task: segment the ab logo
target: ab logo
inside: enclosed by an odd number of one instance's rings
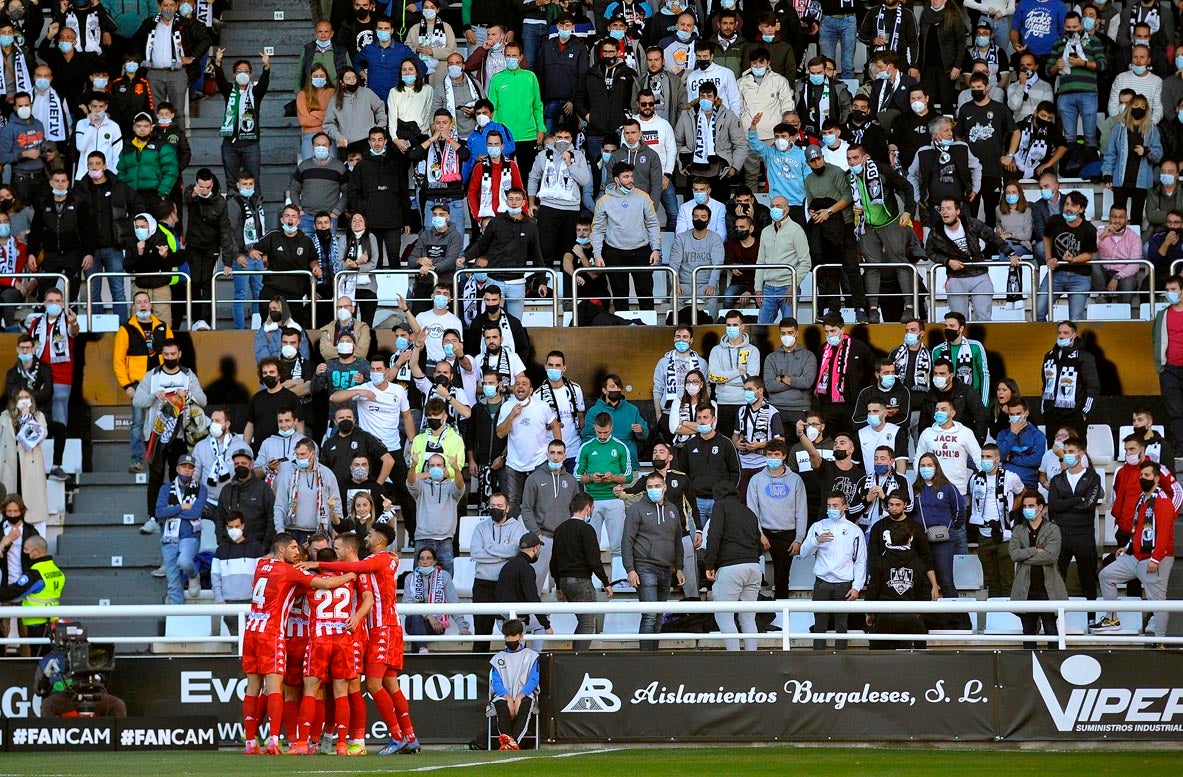
[[[613,693],[613,684],[608,678],[591,678],[586,672],[579,690],[561,712],[577,712],[610,713],[619,711],[621,704],[620,698]]]

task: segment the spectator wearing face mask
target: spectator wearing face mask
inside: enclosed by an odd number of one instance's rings
[[[139,383],[148,371],[160,365],[160,352],[165,342],[173,338],[172,330],[152,313],[151,297],[143,291],[135,293],[133,300],[134,313],[131,319],[125,322],[116,333],[113,361],[113,369],[117,380],[129,399],[134,398]],[[136,473],[142,471],[145,452],[145,437],[143,430],[145,410],[133,406],[130,430],[131,458],[129,472]],[[49,365],[44,363],[45,372],[49,371]]]
[[[245,530],[245,517],[240,513],[231,513],[226,520],[226,539],[220,540],[211,565],[211,586],[216,604],[248,604],[253,596],[254,573],[258,562],[267,552],[260,541],[247,536]],[[223,621],[232,634],[237,634],[238,617],[224,617]]]

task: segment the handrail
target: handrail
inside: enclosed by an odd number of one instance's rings
[[[352,269],[348,269],[337,272],[334,278],[334,306],[337,298],[344,296],[350,296],[354,303],[357,303],[356,295],[350,295],[342,290],[342,281],[349,276],[359,276],[363,275],[378,276],[397,276],[404,275],[413,279],[418,277],[419,268],[403,268],[372,270],[367,271]],[[406,301],[418,300],[410,296],[410,290],[413,286],[413,280],[408,286],[408,294],[403,296]],[[432,280],[433,287],[438,280],[438,275],[433,269],[429,271]],[[377,302],[378,306],[382,306],[383,300],[378,297]]]
[[[1139,289],[1128,292],[1112,292],[1138,297],[1144,294],[1148,296],[1151,321],[1154,315],[1155,271],[1153,263],[1145,259],[1093,259],[1084,264],[1090,267],[1094,265],[1141,265],[1148,268],[1148,291],[1144,292]],[[1089,295],[1093,293],[1111,293],[1104,290],[1092,290],[1085,292],[1054,292],[1054,270],[1045,263],[1044,266],[1047,270],[1048,289],[1047,293],[1048,309],[1047,314],[1050,321],[1053,316],[1054,299],[1060,295],[1070,295],[1076,293]]]
[[[1071,600],[985,601],[973,599],[943,599],[939,601],[814,601],[806,598],[766,601],[689,601],[646,602],[634,601],[584,602],[399,604],[401,615],[496,615],[513,618],[529,614],[696,613],[779,613],[787,626],[790,613],[915,614],[1035,613],[1056,611],[1058,633],[1041,639],[1057,639],[1060,651],[1072,644],[1183,644],[1183,637],[1071,634],[1065,630],[1067,613],[1102,611],[1109,608],[1126,612],[1183,612],[1183,600]],[[240,617],[239,646],[244,632],[240,620],[251,610],[248,604],[53,606],[38,609],[37,617],[79,619],[118,619],[181,616]],[[755,634],[761,640],[781,639],[783,650],[790,650],[790,640],[845,639],[876,641],[920,640],[935,642],[1019,643],[1040,640],[1038,636],[1018,634],[940,633],[898,635],[855,632],[846,634],[781,631]],[[716,641],[745,637],[741,634],[705,633],[684,634],[667,632],[654,634],[531,634],[527,639],[545,641],[596,640],[622,642],[671,640]],[[127,644],[178,641],[170,638],[103,636],[103,641]],[[18,606],[0,606],[0,619],[30,617],[29,609]],[[457,642],[457,635],[415,635],[415,642]],[[232,642],[232,637],[188,637],[186,642]],[[1,640],[0,644],[48,644],[48,639]]]
[[[179,271],[139,272],[135,273],[121,272],[97,272],[87,276],[87,280],[91,279],[112,278],[132,278],[134,287],[134,278],[153,277],[165,277],[172,278],[179,277],[185,279],[185,319],[191,327],[193,323],[192,310],[192,279],[191,274]],[[92,318],[94,299],[88,293],[86,304],[86,317],[89,329],[94,323]],[[161,302],[153,304],[173,304],[170,302]]]
[[[778,264],[768,263],[762,264],[702,265],[692,269],[691,284],[691,325],[698,326],[698,275],[701,270],[721,270],[719,287],[716,291],[715,299],[720,299],[721,291],[727,286],[723,281],[723,274],[735,270],[748,270],[771,269],[788,270],[791,275],[791,294],[792,314],[795,319],[798,314],[798,299],[799,279],[795,267],[787,264]],[[762,294],[759,288],[754,290],[756,295]]]
[[[914,277],[912,297],[912,310],[917,317],[920,312],[920,288],[921,274],[917,267],[909,262],[877,262],[873,263],[861,263],[860,268],[865,271],[871,269],[879,270],[890,268],[906,268],[910,270]],[[812,272],[814,280],[813,297],[813,313],[815,322],[820,322],[819,309],[819,301],[823,295],[819,291],[818,280],[822,270],[836,269],[841,270],[846,268],[843,264],[820,264],[813,267]],[[880,293],[879,297],[889,296],[894,297],[901,297],[906,296],[903,292],[887,294]]]
[[[677,276],[673,268],[665,265],[650,265],[646,266],[603,266],[577,267],[572,274],[571,291],[572,309],[573,317],[571,326],[578,326],[578,287],[577,279],[582,274],[624,272],[632,273],[655,272],[661,272],[670,275],[670,287],[671,309],[675,318],[677,316],[679,296],[677,286]],[[657,298],[652,297],[655,303]]]
[[[247,276],[252,275],[268,276],[277,275],[296,275],[307,276],[309,282],[310,327],[315,330],[317,322],[316,318],[317,302],[315,277],[310,270],[272,270],[266,269],[258,270],[241,269],[234,267],[231,275],[227,275],[220,269],[213,272],[210,296],[211,310],[211,321],[209,322],[211,329],[217,329],[217,287],[219,281],[230,280],[237,275]],[[255,300],[248,299],[240,301],[246,303],[256,303],[268,301],[260,299]]]
[[[1026,271],[1030,272],[1031,281],[1029,285],[1031,308],[1029,321],[1035,321],[1038,292],[1038,270],[1035,263],[1021,260],[1018,266],[1021,272]],[[937,276],[938,270],[944,270],[946,274],[946,281],[949,280],[948,269],[944,264],[934,264],[928,271],[929,301],[929,318],[933,317],[937,308],[938,289]],[[966,267],[1005,267],[1009,269],[1012,266],[1009,261],[970,262]],[[999,296],[999,292],[995,288],[992,300]],[[946,290],[945,297],[947,303],[949,294]],[[1025,294],[1024,301],[1028,298]]]
[[[1171,275],[1179,275],[1182,270],[1183,272],[1183,259],[1178,259],[1171,263],[1170,270]]]
[[[42,278],[52,278],[57,279],[62,283],[63,305],[64,309],[69,309],[71,300],[70,293],[70,281],[69,277],[61,273],[31,272],[23,272],[17,273],[0,273],[0,279],[12,279],[29,278],[33,279]],[[31,305],[40,304],[39,302],[29,301],[22,301],[15,303],[3,303],[13,307],[17,307],[23,305]]]
[[[490,276],[503,275],[515,276],[543,273],[548,276],[551,293],[551,299],[553,319],[553,326],[557,328],[561,326],[562,310],[559,293],[559,274],[554,268],[541,267],[499,268],[477,267],[457,268],[453,277],[453,311],[463,322],[464,300],[460,298],[461,276],[466,276],[484,273]]]

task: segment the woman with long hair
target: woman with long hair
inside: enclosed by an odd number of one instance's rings
[[[1013,400],[1023,397],[1016,381],[1008,376],[996,381],[989,405],[991,437],[996,440],[1000,432],[1010,426],[1008,407]]]
[[[669,415],[669,431],[673,436],[673,446],[678,449],[688,440],[697,434],[696,421],[697,410],[707,402],[717,410],[717,406],[709,394],[709,384],[705,376],[700,370],[694,369],[687,373],[684,382],[684,391],[677,406],[671,409]]]
[[[919,458],[914,489],[915,493],[913,518],[925,532],[931,548],[934,570],[942,597],[957,598],[953,575],[953,563],[954,551],[953,530],[956,525],[963,525],[966,519],[966,504],[964,496],[944,476],[939,460],[933,453],[925,453]]]
[[[387,126],[386,103],[374,92],[360,83],[360,78],[355,68],[347,67],[339,71],[335,96],[327,102],[323,126],[326,133],[332,139],[342,161],[346,160],[348,150],[366,151],[369,132],[375,126]]]
[[[1163,152],[1159,132],[1151,119],[1152,114],[1147,97],[1137,93],[1130,100],[1125,110],[1117,119],[1117,125],[1111,133],[1103,156],[1102,169],[1107,188],[1112,188],[1114,207],[1125,208],[1129,201],[1128,222],[1141,226],[1147,190],[1154,184],[1153,169],[1161,161]]]
[[[342,271],[349,273],[337,285],[334,298],[342,295],[351,297],[357,302],[362,320],[372,326],[377,307],[376,285],[373,276],[369,274],[376,268],[379,255],[378,238],[369,230],[366,216],[358,211],[348,215],[347,225],[338,234],[336,240],[335,255],[341,258]]]
[[[1029,207],[1019,182],[1013,179],[1005,182],[1003,189],[1003,196],[997,208],[996,219],[998,234],[1005,240],[1021,255],[1031,254],[1032,226],[1032,211]]]
[[[438,565],[435,551],[428,547],[417,552],[415,568],[404,579],[403,603],[424,604],[447,604],[460,602],[451,574]],[[471,635],[471,625],[466,615],[430,615],[408,615],[406,619],[406,634],[411,635],[437,635],[446,633],[454,620],[461,636]],[[429,653],[427,645],[408,640],[406,644],[406,652]]]
[[[405,153],[418,138],[430,131],[433,109],[433,88],[427,84],[423,75],[419,70],[416,58],[405,58],[400,66],[400,82],[391,90],[387,99],[387,119],[389,132],[399,150]]]
[[[423,61],[429,76],[433,75],[441,64],[447,62],[449,56],[456,51],[456,41],[452,26],[438,16],[444,0],[424,0],[420,5],[422,18],[420,22],[411,26],[406,35],[405,42]]]
[[[312,156],[313,151],[312,138],[323,130],[327,109],[335,93],[335,87],[325,67],[318,62],[311,67],[310,76],[305,85],[297,94],[296,99],[297,116],[301,129],[301,161]]]
[[[26,520],[32,523],[41,523],[48,519],[47,480],[43,447],[48,431],[47,419],[38,408],[30,391],[22,388],[11,397],[6,411],[0,419],[0,481],[8,494],[19,494],[24,498],[27,508]]]
[[[968,33],[965,20],[961,9],[954,0],[929,0],[929,4],[923,9],[920,16],[919,55],[919,68],[921,72],[921,82],[931,89],[934,102],[939,102],[943,113],[952,114],[956,111],[957,80]]]

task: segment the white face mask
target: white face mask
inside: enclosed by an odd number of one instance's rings
[[[796,337],[792,335],[784,335],[780,338],[783,346],[790,349],[794,347],[797,341]]]
[[[949,379],[947,376],[933,376],[932,379],[933,386],[938,389],[944,389],[948,385]]]
[[[812,442],[816,441],[820,436],[820,431],[817,427],[809,426],[804,430],[808,439]]]
[[[228,536],[231,541],[236,542],[242,538],[243,534],[243,529],[234,527],[228,527],[226,531]]]
[[[1142,459],[1142,456],[1139,454],[1130,454],[1125,457],[1125,462],[1130,465],[1138,465]]]
[[[296,357],[298,351],[297,347],[290,345],[284,345],[281,349],[281,355],[286,359],[292,359]]]
[[[215,422],[210,424],[209,429],[210,438],[220,439],[225,431],[223,425]]]

